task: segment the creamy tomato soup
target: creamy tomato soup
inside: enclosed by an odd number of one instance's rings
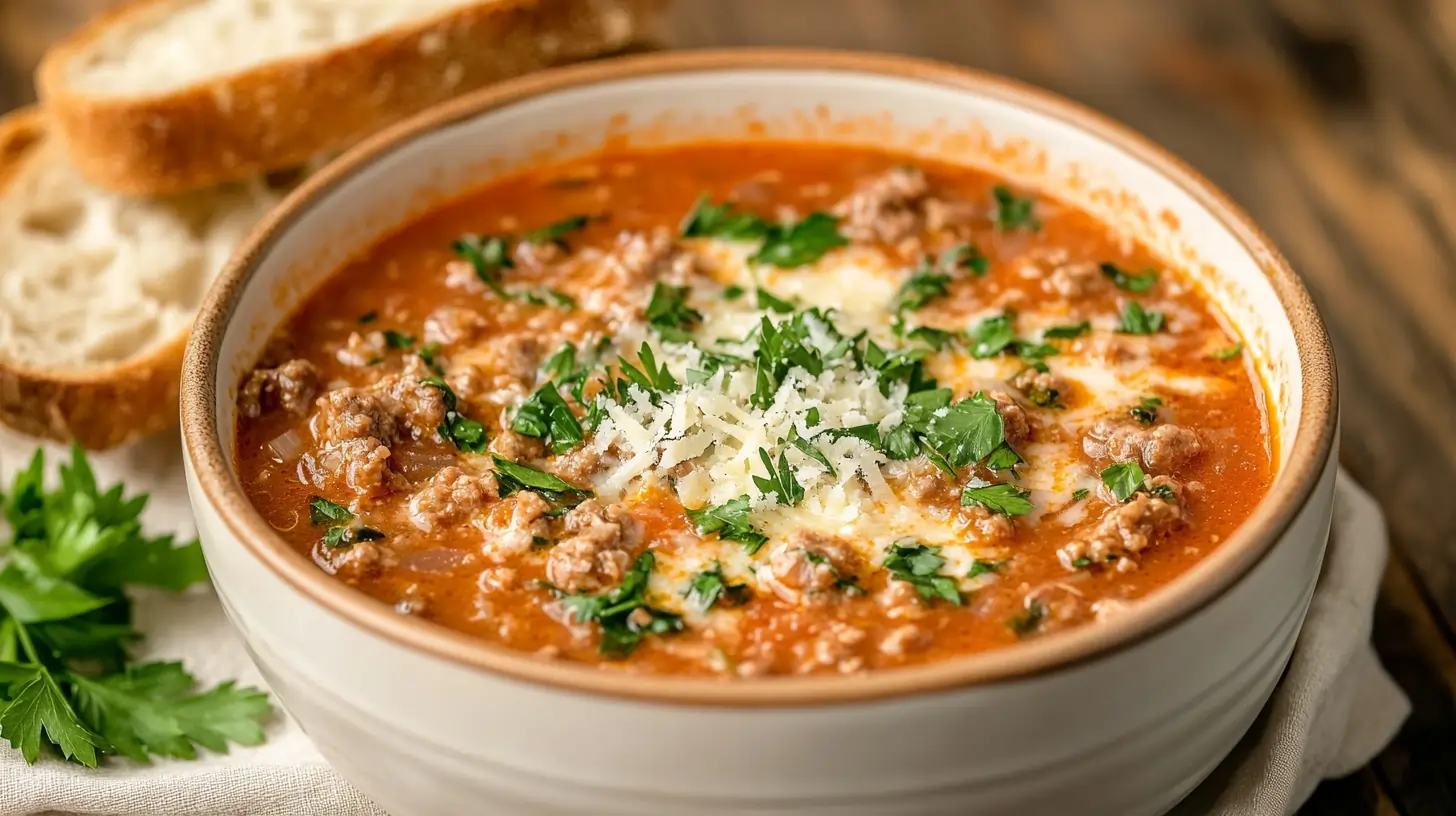
[[[1257,374],[1217,309],[1189,280],[1133,241],[1075,208],[977,171],[866,149],[807,145],[711,143],[656,151],[609,153],[504,179],[435,211],[360,252],[289,319],[239,388],[238,473],[259,514],[321,569],[398,610],[531,654],[632,671],[733,676],[874,671],[992,649],[1113,616],[1208,555],[1250,514],[1272,480],[1271,430]]]

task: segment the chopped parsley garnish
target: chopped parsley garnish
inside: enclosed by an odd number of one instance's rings
[[[888,395],[895,382],[904,382],[911,394],[936,387],[936,382],[925,375],[923,361],[930,354],[930,349],[914,347],[888,350],[883,349],[872,341],[867,340],[861,359],[864,367],[878,373],[881,393]]]
[[[748,601],[752,593],[747,584],[729,584],[723,576],[720,563],[715,560],[711,567],[696,574],[691,580],[686,596],[689,602],[705,613],[721,598],[728,605],[739,606]]]
[[[357,319],[357,323],[360,325],[366,325],[374,322],[378,317],[378,311],[372,310],[361,315]]]
[[[1090,566],[1092,562],[1090,558],[1086,556],[1081,556],[1071,561],[1070,566],[1074,569],[1082,569]]]
[[[891,328],[895,335],[909,341],[917,341],[936,351],[940,351],[953,344],[958,335],[954,332],[927,326],[918,326],[912,329],[907,329],[906,325],[897,317],[892,320]]]
[[[914,543],[914,539],[904,539],[891,545],[883,566],[890,572],[893,579],[910,583],[925,600],[932,601],[939,598],[959,607],[962,603],[962,597],[958,583],[953,577],[940,574],[940,569],[947,561],[938,554],[942,548]]]
[[[1025,197],[1017,197],[1010,188],[1004,185],[998,185],[992,189],[995,206],[991,219],[999,232],[1009,232],[1023,228],[1034,232],[1040,229],[1042,223],[1034,217],[1035,198],[1031,196]]]
[[[722,293],[723,299],[727,301],[734,301],[742,297],[745,293],[744,288],[735,284],[727,286]]]
[[[697,510],[686,509],[685,513],[701,535],[718,534],[720,538],[742,543],[747,553],[753,556],[769,539],[753,527],[749,520],[751,498],[745,495],[720,504],[708,506]]]
[[[479,422],[466,417],[458,411],[458,399],[452,388],[439,375],[421,379],[420,384],[441,390],[446,411],[444,421],[436,428],[440,436],[453,442],[459,450],[468,453],[482,453],[486,450],[487,440],[485,427]]]
[[[373,357],[366,361],[366,366],[375,366],[384,363],[386,358],[377,356]]]
[[[1009,562],[1009,560],[995,561],[988,561],[977,559],[973,563],[967,574],[967,578],[976,578],[988,574],[994,574],[1004,568]]]
[[[654,286],[645,314],[650,325],[666,340],[683,343],[692,341],[690,331],[702,321],[704,315],[687,305],[690,289],[685,286],[672,286],[658,281]]]
[[[707,381],[719,370],[725,367],[735,366],[744,364],[748,361],[738,356],[713,352],[699,348],[700,359],[698,368],[689,369],[686,373],[685,378],[688,384],[698,384]]]
[[[777,326],[766,317],[761,318],[758,330],[758,346],[755,352],[756,374],[756,389],[749,402],[755,407],[765,409],[771,405],[780,384],[791,368],[800,367],[815,377],[824,371],[823,354],[810,343],[808,328],[804,318],[804,312]]]
[[[648,582],[655,565],[655,555],[650,551],[644,551],[635,561],[618,587],[600,595],[569,594],[551,586],[573,618],[581,623],[597,622],[601,627],[602,637],[599,653],[614,660],[628,657],[647,634],[668,634],[681,631],[683,626],[680,616],[650,607],[644,598]],[[645,615],[633,614],[644,609]]]
[[[736,211],[732,204],[713,205],[709,195],[705,192],[698,200],[680,227],[682,237],[714,237],[732,241],[747,241],[763,238],[769,229],[768,223],[755,214]]]
[[[514,268],[515,264],[510,253],[510,241],[509,237],[468,234],[452,243],[452,249],[472,265],[477,277],[498,297],[504,300],[515,300],[541,306],[555,306],[566,309],[575,308],[575,302],[571,297],[554,289],[544,288],[534,290],[512,291],[505,289],[501,279],[504,270]],[[549,239],[558,244],[563,242],[558,235]],[[542,230],[550,230],[560,225],[552,225]]]
[[[1024,389],[1028,401],[1035,406],[1057,409],[1066,409],[1065,403],[1060,402],[1061,392],[1058,388],[1033,383]],[[1047,370],[1044,364],[1030,366],[1012,378],[1015,382],[1023,373],[1033,370]]]
[[[1087,320],[1080,323],[1054,326],[1045,329],[1043,333],[1043,339],[1071,339],[1079,337],[1091,331],[1091,324]]]
[[[1165,316],[1162,312],[1146,310],[1137,302],[1130,301],[1124,305],[1118,331],[1122,333],[1136,335],[1149,335],[1162,330],[1165,324]]]
[[[142,585],[178,592],[208,579],[202,553],[195,539],[178,546],[172,535],[148,537],[139,522],[149,496],[126,494],[123,484],[100,488],[83,450],[73,447],[52,488],[47,488],[45,455],[38,449],[26,467],[16,472],[8,493],[0,493],[0,514],[8,529],[0,557],[0,736],[29,764],[36,764],[44,750],[93,769],[106,755],[120,755],[144,764],[154,756],[194,760],[198,747],[227,752],[229,742],[254,746],[264,740],[260,723],[272,710],[265,693],[228,682],[197,694],[195,679],[177,662],[135,663],[128,649],[143,636],[133,628],[132,607],[125,590]]]
[[[522,240],[528,243],[537,244],[554,243],[563,247],[567,246],[563,236],[583,228],[592,220],[586,215],[575,215],[543,227],[527,231],[522,236]]]
[[[1090,490],[1086,488],[1079,488],[1072,493],[1072,503],[1077,503],[1087,498],[1090,494]]]
[[[1001,353],[1014,343],[1016,339],[1011,316],[1006,314],[984,318],[970,333],[971,346],[970,351],[973,357],[980,359],[993,357]]]
[[[570,296],[558,290],[550,288],[540,288],[532,290],[523,290],[510,294],[517,299],[538,306],[552,306],[566,310],[570,310],[576,308],[576,301]]]
[[[358,542],[384,539],[384,534],[376,529],[354,525],[355,515],[348,509],[321,496],[312,496],[309,503],[310,523],[315,526],[328,526],[322,540],[324,545],[330,547],[343,547]]]
[[[419,348],[415,353],[434,374],[441,375],[444,373],[441,365],[439,364],[438,357],[442,349],[441,343],[436,342],[431,342]]]
[[[583,428],[554,383],[548,381],[518,408],[512,422],[512,429],[519,434],[549,441],[551,451],[558,455],[570,450],[581,444],[584,439]]]
[[[1014,485],[1003,483],[991,483],[980,479],[973,478],[964,487],[961,494],[961,506],[981,506],[994,513],[1010,516],[1025,515],[1035,508],[1029,498],[1029,491],[1018,489]]]
[[[1239,342],[1227,347],[1218,349],[1211,353],[1214,359],[1221,361],[1229,361],[1238,358],[1242,355],[1244,348],[1243,342]]]
[[[1139,398],[1139,404],[1129,409],[1129,415],[1142,425],[1147,426],[1154,424],[1158,417],[1158,410],[1163,404],[1163,399],[1153,396],[1144,396]]]
[[[676,392],[681,386],[668,370],[665,363],[658,365],[654,353],[649,345],[644,341],[639,351],[639,361],[641,368],[631,365],[622,357],[618,356],[618,363],[623,375],[633,384],[637,385],[655,398],[664,393]]]
[[[1124,502],[1131,498],[1144,484],[1146,475],[1136,461],[1112,464],[1101,472],[1101,477],[1104,484],[1118,501]]]
[[[392,329],[388,329],[382,332],[387,346],[393,349],[400,350],[406,350],[412,347],[415,342],[415,337]]]
[[[787,441],[803,453],[823,466],[827,474],[832,477],[838,475],[827,457],[813,442],[798,435],[796,428],[791,430]]]
[[[891,309],[895,313],[917,310],[931,302],[948,294],[951,276],[939,272],[923,270],[912,273],[902,284],[896,294]]]
[[[951,246],[940,255],[939,266],[944,269],[961,269],[966,270],[976,277],[982,277],[989,273],[990,261],[974,243],[962,243]]]
[[[552,474],[493,455],[492,456],[500,496],[503,498],[523,490],[537,493],[550,500],[568,504],[579,503],[579,500],[592,495],[591,491],[571,484]]]
[[[1026,606],[1023,612],[1008,621],[1008,627],[1019,637],[1025,637],[1038,632],[1046,616],[1047,610],[1045,606],[1041,601],[1033,599]]]
[[[834,587],[843,591],[847,594],[854,595],[863,594],[864,590],[859,586],[855,577],[843,578],[838,569],[827,556],[809,549],[800,547],[799,550],[807,561],[813,564],[827,567],[834,579]]]
[[[786,507],[792,506],[803,500],[805,494],[804,489],[797,481],[793,472],[788,463],[786,453],[781,451],[776,470],[767,450],[760,448],[760,458],[768,473],[768,477],[753,476],[754,484],[766,494],[773,495],[781,506]]]
[[[1149,291],[1156,285],[1158,278],[1158,271],[1150,268],[1136,273],[1131,273],[1110,262],[1100,264],[1100,271],[1115,284],[1116,288],[1135,293],[1145,293]]]
[[[756,305],[758,309],[771,311],[776,313],[785,314],[792,313],[795,309],[795,305],[791,302],[780,298],[763,288],[757,288],[756,293]]]
[[[822,212],[816,212],[793,224],[768,226],[758,251],[749,259],[753,262],[772,265],[781,268],[794,268],[814,263],[830,250],[848,244],[847,240],[838,231],[839,218]]]
[[[985,458],[1004,443],[1004,428],[994,400],[980,391],[973,395],[951,406],[942,414],[932,416],[923,434],[929,445],[956,468],[968,466]]]

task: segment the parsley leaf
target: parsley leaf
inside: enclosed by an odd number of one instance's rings
[[[1018,489],[1013,485],[1004,483],[996,484],[973,478],[964,487],[961,496],[961,506],[981,506],[994,513],[1010,516],[1024,515],[1032,511],[1035,507],[1029,499],[1029,491]]]
[[[528,490],[540,494],[549,499],[560,501],[564,500],[570,503],[574,498],[591,496],[591,491],[573,485],[554,475],[496,456],[492,454],[500,496],[503,498],[522,490]]]
[[[547,382],[518,408],[512,422],[512,427],[515,432],[531,437],[549,440],[551,451],[559,455],[574,448],[584,441],[583,428],[554,383]]]
[[[1024,198],[1015,196],[1011,189],[1004,185],[998,185],[992,189],[995,206],[991,219],[999,232],[1009,232],[1023,228],[1034,232],[1040,229],[1042,223],[1034,217],[1035,198],[1030,196]]]
[[[601,626],[602,636],[599,653],[614,660],[630,656],[646,634],[667,634],[681,631],[683,627],[680,616],[653,608],[645,601],[645,591],[655,564],[655,555],[649,550],[638,556],[618,587],[601,595],[572,595],[551,587],[575,619],[580,623],[596,622]],[[635,615],[638,610],[645,611],[646,615]]]
[[[310,523],[317,526],[342,523],[346,523],[353,520],[354,514],[348,509],[321,496],[313,496],[309,502],[309,509]]]
[[[740,286],[733,284],[724,288],[722,295],[723,299],[727,301],[734,301],[740,298],[745,294],[745,290]]]
[[[792,429],[787,441],[803,453],[823,466],[827,474],[833,478],[837,475],[835,469],[825,454],[811,441],[799,436],[796,429]]]
[[[973,563],[967,574],[967,578],[976,578],[988,574],[993,574],[998,572],[1008,564],[1010,560],[994,561],[988,561],[977,559]]]
[[[372,310],[361,315],[357,319],[357,323],[360,325],[366,325],[374,322],[378,316],[378,311]]]
[[[890,572],[893,579],[910,583],[925,600],[932,601],[938,598],[958,606],[963,602],[958,583],[953,577],[940,574],[940,569],[947,561],[938,554],[942,548],[914,543],[914,539],[903,539],[891,545],[883,566]]]
[[[1035,633],[1039,630],[1047,612],[1046,606],[1039,600],[1032,599],[1025,607],[1023,612],[1009,620],[1007,626],[1019,637],[1025,637]]]
[[[1139,398],[1139,404],[1129,409],[1129,415],[1142,425],[1146,426],[1154,424],[1158,417],[1158,408],[1163,405],[1163,399],[1156,397],[1143,396]]]
[[[329,526],[322,539],[324,545],[330,547],[345,547],[358,542],[379,540],[385,537],[381,531],[375,529],[354,524],[355,514],[346,508],[320,496],[312,496],[309,503],[310,522],[315,526]]]
[[[146,495],[126,496],[122,484],[101,490],[82,451],[76,446],[69,462],[60,465],[59,484],[53,491],[44,488],[44,454],[38,450],[29,467],[17,475],[8,497],[0,501],[12,531],[0,574],[0,735],[33,764],[46,743],[57,746],[64,757],[94,768],[103,753],[122,753],[140,761],[164,750],[138,736],[144,726],[131,708],[104,712],[90,705],[84,689],[90,684],[108,685],[146,667],[127,668],[126,645],[141,638],[132,628],[123,585],[146,584],[176,591],[206,578],[205,566],[196,541],[176,547],[172,536],[146,537],[138,518],[147,501]],[[257,731],[257,722],[270,708],[263,694],[249,690],[258,706],[237,716]],[[200,745],[224,751],[228,740],[242,741],[232,729]]]
[[[749,555],[753,555],[768,541],[767,537],[753,527],[749,520],[750,496],[744,495],[721,504],[709,506],[695,510],[686,508],[685,513],[700,535],[718,534],[720,538],[742,543]]]
[[[729,584],[722,574],[720,562],[715,561],[711,567],[698,573],[691,579],[686,599],[700,610],[706,612],[721,598],[729,605],[738,606],[746,602],[752,594],[747,584]]]
[[[416,351],[416,354],[432,372],[438,376],[443,375],[443,368],[440,364],[438,358],[442,348],[440,343],[436,342],[432,342],[423,346]]]
[[[324,545],[330,547],[346,547],[355,543],[380,540],[386,536],[383,532],[373,528],[361,526],[339,526],[328,529],[322,540]]]
[[[1129,273],[1111,262],[1105,262],[1099,265],[1101,272],[1114,283],[1117,288],[1136,293],[1145,293],[1149,291],[1156,285],[1158,278],[1157,270],[1149,268],[1137,273]]]
[[[1161,312],[1146,310],[1137,302],[1130,301],[1124,305],[1118,331],[1125,334],[1142,335],[1152,334],[1162,330],[1165,324],[1165,315]]]
[[[1049,327],[1043,331],[1043,339],[1072,339],[1083,335],[1091,331],[1091,324],[1087,320],[1076,324],[1061,325]]]
[[[564,247],[567,246],[563,236],[583,228],[590,222],[590,217],[586,215],[574,215],[560,221],[535,229],[525,232],[522,236],[522,240],[528,243],[539,244],[554,243]]]
[[[709,194],[704,193],[699,198],[681,225],[680,232],[683,237],[715,237],[733,241],[755,240],[761,238],[768,232],[769,226],[763,219],[751,213],[737,212],[731,204],[712,205]]]
[[[452,249],[472,265],[477,276],[490,290],[503,299],[510,299],[510,295],[502,286],[501,275],[504,270],[514,268],[514,262],[511,257],[508,239],[497,236],[486,236],[467,234],[452,243]]]
[[[439,375],[421,379],[421,385],[437,388],[442,391],[446,411],[444,420],[437,428],[437,433],[443,438],[452,441],[462,452],[478,454],[486,450],[487,443],[486,430],[482,423],[465,417],[458,410],[458,400],[452,388]]]
[[[1143,487],[1146,477],[1138,463],[1133,461],[1110,465],[1101,472],[1101,477],[1104,484],[1118,500],[1124,502],[1131,498],[1137,491]]]
[[[948,295],[951,277],[943,273],[922,270],[912,273],[901,285],[894,298],[891,308],[895,313],[917,310],[937,299]]]
[[[970,333],[972,344],[970,351],[974,358],[984,359],[996,356],[1004,351],[1016,341],[1011,315],[1003,314],[983,319]]]
[[[788,463],[786,453],[781,451],[776,470],[767,450],[760,448],[760,458],[768,472],[768,478],[753,476],[754,484],[766,494],[774,495],[781,506],[787,507],[795,505],[804,498],[804,489],[797,481]]]
[[[194,693],[195,679],[176,662],[157,662],[140,665],[124,673],[94,679],[78,675],[71,676],[78,709],[117,752],[137,762],[148,762],[148,754],[195,760],[197,745],[216,752],[226,752],[229,741],[242,745],[258,745],[265,739],[259,721],[272,711],[265,693],[249,688],[237,688],[230,681],[203,693]]]
[[[406,350],[412,347],[415,342],[415,337],[391,329],[383,332],[384,338],[388,347],[398,350]]]
[[[1220,361],[1229,361],[1238,358],[1242,355],[1244,349],[1244,345],[1241,341],[1228,347],[1218,349],[1211,353],[1213,358]]]
[[[924,435],[930,446],[942,455],[953,467],[960,468],[982,460],[1004,443],[1004,427],[994,400],[979,391],[973,395],[949,407],[945,412],[930,419]]]
[[[792,313],[795,309],[795,305],[791,302],[780,298],[763,288],[757,288],[756,293],[756,305],[758,309],[771,311],[782,314]]]
[[[1079,488],[1072,493],[1072,503],[1079,502],[1087,498],[1090,494],[1090,490],[1086,488]]]
[[[666,364],[658,365],[654,353],[649,345],[644,341],[639,351],[639,361],[641,369],[631,365],[622,357],[618,357],[619,366],[623,374],[629,381],[655,397],[663,393],[676,392],[681,386],[668,370]]]
[[[687,305],[690,289],[685,286],[673,286],[659,282],[655,283],[645,314],[649,324],[666,340],[682,343],[691,342],[690,331],[702,321],[704,315]]]
[[[786,225],[771,225],[767,227],[762,244],[750,260],[755,263],[769,264],[781,268],[794,268],[814,263],[826,253],[835,248],[846,245],[848,241],[838,233],[839,218],[820,212],[814,212],[801,221]]]
[[[988,274],[990,269],[990,261],[974,243],[960,243],[952,246],[943,251],[939,259],[939,266],[944,269],[963,269],[968,271],[976,277],[982,277]]]

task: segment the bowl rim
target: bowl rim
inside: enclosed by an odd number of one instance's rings
[[[1333,447],[1337,425],[1335,365],[1328,335],[1310,297],[1296,274],[1250,217],[1209,181],[1158,144],[1110,118],[1050,92],[983,71],[907,56],[794,48],[734,48],[635,55],[545,71],[501,83],[433,107],[362,142],[306,180],[252,230],[209,289],[194,324],[181,379],[180,396],[183,443],[202,495],[190,494],[192,502],[207,501],[240,545],[284,583],[346,624],[407,649],[497,677],[586,694],[672,704],[750,707],[840,704],[934,692],[1019,679],[1094,660],[1145,641],[1209,605],[1255,567],[1283,536],[1315,491]],[[828,71],[905,79],[986,95],[1061,121],[1121,149],[1174,182],[1231,231],[1268,277],[1292,330],[1303,375],[1301,414],[1289,457],[1281,465],[1278,480],[1247,521],[1218,548],[1183,575],[1112,620],[1056,633],[1008,648],[859,676],[811,676],[738,680],[638,674],[540,658],[402,614],[333,578],[285,543],[251,506],[226,461],[217,412],[217,354],[242,293],[279,236],[358,170],[421,135],[527,99],[567,89],[655,76],[739,70]]]

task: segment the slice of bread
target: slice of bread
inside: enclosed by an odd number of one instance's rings
[[[0,421],[28,434],[78,442],[92,450],[113,447],[174,425],[181,360],[188,327],[207,285],[247,232],[283,194],[284,182],[252,181],[166,198],[132,198],[100,190],[80,180],[40,111],[28,108],[0,119]]]
[[[95,20],[50,50],[38,70],[37,89],[77,168],[90,182],[132,195],[172,193],[296,165],[322,153],[342,148],[393,122],[439,102],[499,80],[558,64],[592,57],[629,46],[660,14],[668,0],[137,0]]]

